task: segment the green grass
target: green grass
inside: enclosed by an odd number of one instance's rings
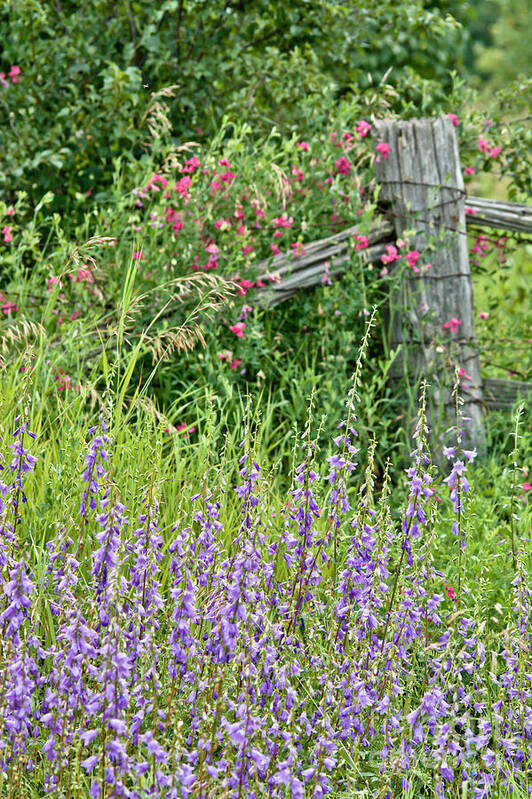
[[[121,496],[128,497],[132,513],[139,512],[145,485],[154,478],[165,496],[160,527],[165,537],[200,482],[218,482],[228,487],[237,480],[237,465],[242,439],[251,434],[256,457],[267,477],[265,490],[269,507],[278,512],[286,500],[289,478],[296,459],[299,436],[295,420],[291,425],[279,423],[280,414],[291,398],[277,398],[263,391],[255,402],[240,393],[237,386],[227,384],[225,393],[193,388],[179,405],[188,424],[198,428],[190,437],[180,432],[166,433],[167,417],[151,401],[126,397],[118,404],[112,384],[123,384],[116,368],[109,368],[110,385],[105,391],[57,392],[50,384],[47,342],[41,341],[31,373],[20,371],[25,359],[14,360],[1,374],[4,449],[24,395],[30,410],[30,426],[39,438],[39,459],[25,516],[32,562],[39,563],[45,542],[55,534],[59,522],[77,517],[79,506],[79,488],[88,430],[102,412],[111,419],[110,435],[113,441],[113,476]],[[513,467],[514,429],[508,413],[490,413],[485,418],[488,444],[486,457],[470,468],[472,491],[465,523],[469,542],[467,564],[472,602],[504,607],[507,584],[501,564],[507,557],[512,512],[529,515],[522,486],[532,465],[532,437],[528,428],[529,413],[525,408],[519,431],[517,469]],[[360,426],[366,428],[358,471],[353,475],[352,491],[355,496],[362,480],[368,440],[376,439],[376,463],[385,461],[390,451],[379,452],[382,429],[376,412],[382,399],[372,406],[371,390],[377,393],[381,385],[370,381],[357,411]],[[441,514],[436,544],[440,558],[449,565],[449,580],[456,580],[454,557],[455,541],[450,532],[452,513],[448,502],[448,512]],[[392,472],[393,504],[397,514],[402,506],[405,476],[399,461]],[[221,506],[230,530],[237,511],[230,490]],[[325,454],[331,451],[330,441],[319,432],[325,421],[315,416],[312,423]],[[319,383],[319,376],[309,363],[309,384],[311,389]],[[437,491],[445,506],[447,486],[439,481]],[[335,429],[335,420],[329,419],[329,429]],[[377,469],[377,487],[381,484]],[[385,413],[382,425],[388,424]]]
[[[106,371],[108,384],[90,407],[91,392],[49,392],[48,343],[42,339],[33,361],[33,371],[21,371],[22,360],[13,360],[0,376],[0,397],[2,417],[2,449],[6,460],[15,417],[27,406],[31,428],[38,434],[31,450],[40,457],[34,475],[28,480],[17,557],[24,556],[32,569],[37,591],[31,617],[43,627],[47,645],[54,644],[57,622],[50,610],[51,597],[46,583],[47,547],[62,527],[79,542],[81,602],[85,604],[92,585],[89,572],[92,532],[87,534],[79,524],[79,505],[88,427],[103,413],[109,420],[111,444],[108,483],[127,506],[127,514],[132,520],[143,511],[143,499],[151,492],[160,496],[159,530],[163,539],[160,591],[167,596],[170,579],[169,548],[174,524],[191,518],[191,495],[213,489],[220,504],[220,522],[224,525],[223,546],[230,557],[240,550],[233,539],[242,526],[242,505],[232,489],[242,481],[237,472],[241,441],[246,439],[262,472],[258,512],[270,541],[278,540],[282,529],[282,509],[288,498],[289,475],[301,457],[301,431],[282,430],[275,425],[276,403],[265,392],[255,406],[232,389],[224,399],[207,391],[203,398],[193,392],[182,402],[190,404],[189,422],[198,422],[198,432],[189,438],[164,432],[165,418],[148,403],[127,393],[119,400],[125,367],[109,361]],[[511,546],[512,524],[516,541],[526,538],[531,522],[531,508],[518,495],[523,479],[521,468],[531,461],[531,436],[522,420],[518,430],[509,416],[488,417],[489,456],[469,469],[471,492],[467,495],[462,521],[468,545],[459,565],[457,538],[450,533],[454,515],[441,477],[435,483],[440,502],[431,504],[430,553],[436,568],[445,572],[445,585],[462,585],[461,607],[483,624],[483,642],[489,652],[497,653],[511,616]],[[399,468],[391,472],[392,491],[389,503],[382,498],[382,478],[374,472],[375,455],[363,448],[358,457],[360,464],[349,483],[349,497],[354,508],[362,508],[361,498],[372,496],[377,512],[390,516],[396,537],[396,564],[399,557],[400,522],[405,506],[405,475]],[[376,796],[383,786],[377,744],[354,753],[346,743],[340,743],[340,765],[334,776],[343,787],[329,794],[336,799],[352,796]],[[345,561],[349,530],[344,528],[339,543],[336,562],[322,565],[325,581],[315,597],[323,603],[319,619],[331,617],[327,627],[313,631],[308,616],[303,641],[312,655],[330,658],[327,632],[334,624],[330,591],[334,575]],[[432,767],[420,759],[412,764],[409,789],[387,774],[396,796],[432,796]],[[297,685],[310,706],[321,693],[311,670],[305,670]],[[16,784],[19,797],[30,799],[42,795],[42,783],[24,774]],[[74,779],[78,797],[85,796],[89,786],[76,764]],[[322,421],[309,414],[308,440],[318,437]],[[326,445],[317,459],[317,468],[323,477],[328,471],[324,458],[332,449]],[[523,568],[532,572],[532,547],[524,541]],[[275,569],[280,580],[288,574],[280,558]],[[194,417],[193,408],[197,405],[209,410],[204,417]],[[380,429],[375,415],[372,431],[379,447]],[[496,784],[491,796],[504,797],[510,794]],[[403,712],[408,713],[416,694],[405,697]],[[447,598],[442,610],[452,618],[453,602]],[[431,590],[443,592],[444,578],[435,580]],[[422,672],[422,653],[416,655],[418,677]],[[324,514],[316,529],[326,530]],[[316,489],[320,504],[325,501],[323,491]],[[364,408],[360,408],[361,417],[369,422]],[[364,383],[364,367],[358,378]]]

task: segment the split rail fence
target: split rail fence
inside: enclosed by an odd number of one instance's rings
[[[391,347],[410,343],[408,371],[417,379],[427,376],[431,384],[432,412],[444,426],[454,423],[454,403],[445,373],[444,359],[435,343],[441,338],[442,324],[454,317],[461,321],[460,328],[449,335],[455,361],[465,368],[471,379],[468,392],[463,394],[464,435],[467,443],[482,450],[484,441],[482,414],[484,408],[508,407],[519,395],[532,396],[532,383],[481,378],[479,355],[475,332],[472,282],[468,253],[467,232],[481,227],[532,235],[532,206],[466,196],[455,129],[447,117],[404,121],[377,121],[373,126],[374,140],[390,144],[389,156],[375,164],[376,177],[381,186],[380,197],[388,209],[367,235],[369,244],[363,255],[369,263],[380,263],[387,244],[392,244],[408,229],[409,247],[428,254],[432,269],[424,273],[410,273],[392,289],[389,306]],[[327,238],[305,245],[305,254],[295,258],[291,255],[281,254],[262,264],[265,278],[275,272],[280,280],[259,291],[262,303],[271,308],[305,289],[321,285],[327,269],[330,277],[344,273],[352,263],[350,240],[359,230],[354,226]]]

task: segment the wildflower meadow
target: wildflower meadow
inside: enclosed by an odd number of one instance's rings
[[[501,410],[483,409],[483,449],[468,445],[466,408],[474,383],[460,344],[467,326],[455,308],[438,324],[429,344],[439,364],[413,376],[408,367],[419,339],[392,341],[392,318],[406,281],[432,279],[434,254],[448,243],[449,230],[418,243],[415,213],[400,237],[391,231],[375,257],[375,229],[391,218],[374,170],[395,152],[376,135],[377,119],[441,116],[457,137],[466,193],[526,203],[530,200],[530,78],[516,71],[530,56],[512,27],[526,28],[526,4],[496,0],[497,25],[477,0],[346,2],[136,2],[9,0],[0,9],[0,510],[0,799],[319,799],[522,799],[532,796],[532,438],[526,390],[531,368],[530,235],[472,225],[476,211],[466,203],[468,248],[475,299],[476,346],[484,377],[499,380],[521,397]],[[333,233],[344,237],[340,273],[333,247],[312,286],[290,287],[291,268]],[[453,396],[453,416],[439,425],[432,404],[435,384]],[[282,265],[289,291],[276,308],[269,305]]]
[[[336,434],[324,450],[318,446],[311,406],[306,428],[295,437],[289,488],[280,494],[269,462],[262,461],[253,430],[260,422],[248,407],[240,440],[218,458],[185,450],[165,457],[162,437],[146,415],[126,428],[111,397],[95,426],[72,431],[64,419],[56,430],[35,432],[42,421],[31,405],[31,372],[23,378],[18,415],[4,403],[1,499],[2,637],[2,793],[6,796],[130,797],[291,796],[528,796],[531,789],[532,728],[530,627],[530,511],[519,494],[518,449],[523,437],[519,416],[515,419],[513,469],[497,477],[498,498],[506,520],[486,517],[482,497],[486,471],[475,471],[475,452],[462,449],[459,422],[443,452],[448,465],[442,475],[431,463],[422,392],[413,449],[402,485],[394,486],[388,469],[376,479],[375,440],[367,453],[357,446],[357,388],[363,377],[363,350]],[[492,607],[495,581],[500,593]]]

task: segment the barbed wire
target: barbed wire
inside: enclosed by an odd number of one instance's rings
[[[459,197],[467,197],[466,191],[455,186],[446,184],[432,183],[424,181],[420,181],[409,179],[394,180],[379,180],[378,185],[407,185],[418,186],[437,189],[438,191],[443,190],[454,191],[458,193]],[[441,207],[457,201],[454,199],[442,201],[442,202],[431,207],[431,209]]]

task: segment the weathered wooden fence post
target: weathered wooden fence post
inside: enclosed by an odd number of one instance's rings
[[[419,272],[409,269],[405,279],[390,297],[392,347],[404,342],[408,360],[408,372],[418,379],[426,376],[431,386],[432,411],[430,420],[433,431],[444,430],[455,423],[454,401],[452,397],[453,363],[463,370],[462,382],[464,445],[484,449],[484,436],[481,414],[482,391],[479,358],[475,337],[472,281],[469,263],[466,232],[464,183],[460,165],[457,137],[451,121],[445,117],[434,119],[376,121],[373,126],[374,143],[385,142],[391,147],[386,158],[381,153],[376,164],[376,177],[381,186],[380,198],[389,205],[397,237],[408,238],[408,250],[418,250],[420,257],[415,267]],[[421,268],[429,263],[432,267],[425,271]]]

